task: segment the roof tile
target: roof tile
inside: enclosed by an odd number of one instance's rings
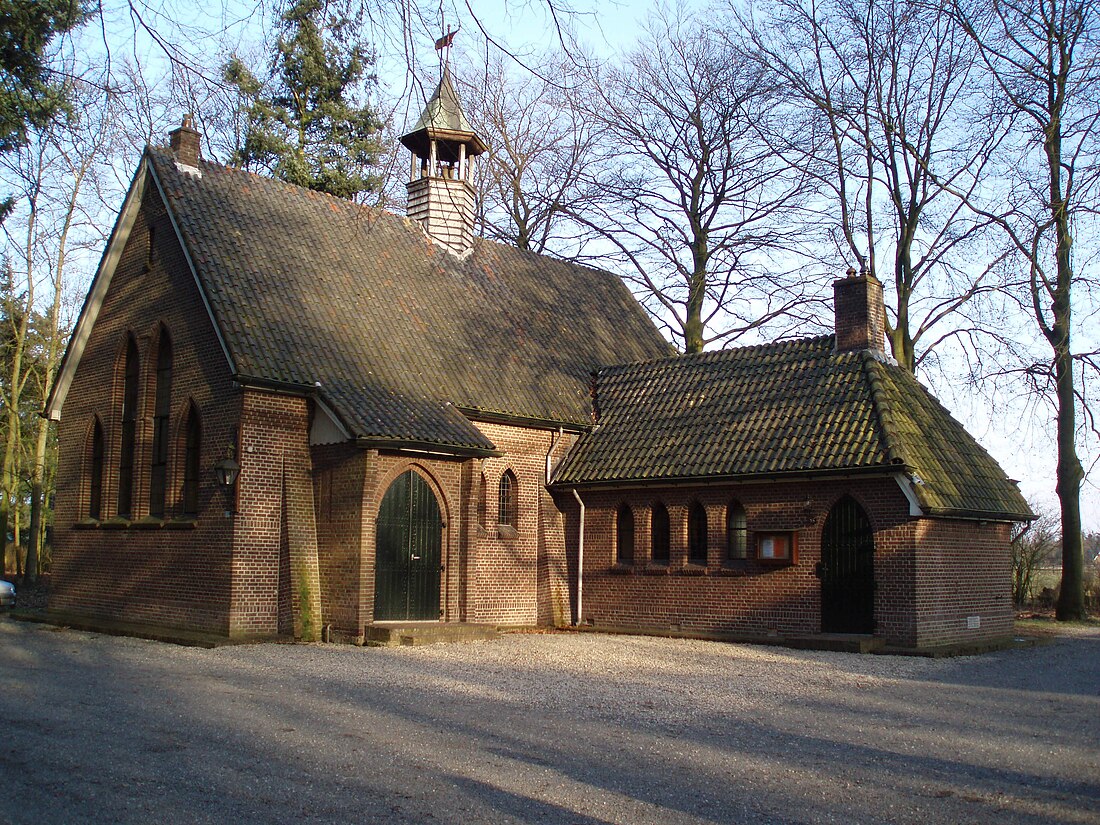
[[[488,450],[490,443],[455,410],[456,406],[575,425],[590,424],[590,371],[606,364],[659,357],[671,351],[620,280],[612,275],[478,239],[470,256],[460,259],[429,240],[418,224],[386,212],[203,161],[200,176],[179,171],[169,151],[151,148],[147,152],[239,374],[311,386],[320,383],[321,392],[356,437],[413,440]]]
[[[850,470],[891,472],[907,469],[922,479],[914,488],[922,509],[931,514],[1029,518],[1030,510],[1017,489],[991,457],[910,374],[865,352],[834,353],[832,336],[690,355],[606,368],[597,375],[598,428],[583,436],[555,474],[555,482],[564,485],[717,479]]]

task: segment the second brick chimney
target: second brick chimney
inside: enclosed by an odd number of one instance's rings
[[[833,281],[835,325],[835,351],[840,352],[864,350],[870,349],[879,352],[885,352],[885,312],[883,300],[883,289],[881,283],[871,275],[864,273],[857,274],[854,269],[849,269],[846,277]]]
[[[192,117],[189,113],[184,118],[181,126],[169,132],[170,147],[174,153],[178,162],[191,167],[197,167],[201,156],[200,150],[201,134],[193,126]]]

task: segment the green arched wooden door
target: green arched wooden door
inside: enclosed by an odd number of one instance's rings
[[[826,518],[822,533],[821,554],[822,560],[817,572],[821,582],[822,631],[828,633],[871,633],[874,629],[874,534],[867,515],[857,502],[846,496],[835,504]]]
[[[438,502],[428,483],[411,469],[395,480],[384,495],[376,522],[376,566],[374,616],[375,621],[398,620],[438,620],[440,616],[440,588],[442,521]]]

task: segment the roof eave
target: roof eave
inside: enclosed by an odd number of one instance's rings
[[[545,430],[555,430],[562,429],[574,433],[583,433],[592,430],[592,425],[567,420],[547,418],[487,410],[482,408],[456,405],[455,409],[474,422],[522,427]]]
[[[151,164],[146,153],[142,158],[132,179],[122,206],[103,253],[58,369],[57,375],[45,404],[44,415],[51,420],[59,420],[66,397],[95,322],[104,301],[117,265],[127,242],[144,196],[145,184]]]
[[[390,450],[406,453],[414,453],[449,458],[481,458],[500,457],[505,454],[499,450],[470,445],[457,445],[423,440],[366,436],[360,436],[355,439],[355,445],[363,449]]]
[[[1020,513],[949,508],[934,508],[924,507],[925,516],[931,517],[983,522],[1013,523],[1033,521],[1038,517],[1029,511],[1027,515]]]
[[[645,488],[659,486],[677,486],[750,483],[757,482],[789,482],[813,480],[820,478],[868,477],[879,476],[889,477],[906,470],[905,464],[890,464],[861,467],[825,468],[815,470],[780,471],[763,473],[732,473],[686,476],[666,476],[641,479],[606,479],[582,481],[566,481],[552,480],[549,486],[559,489],[633,488]]]

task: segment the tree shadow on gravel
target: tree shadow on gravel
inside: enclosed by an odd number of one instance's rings
[[[0,657],[0,714],[20,720],[0,767],[11,780],[0,806],[0,822],[101,820],[119,822],[556,822],[598,825],[607,822],[772,822],[869,821],[928,822],[1088,822],[1100,805],[1100,781],[1057,775],[1034,744],[1035,770],[997,764],[944,747],[930,753],[888,729],[893,717],[869,702],[860,732],[849,727],[861,700],[843,703],[844,685],[827,696],[788,696],[694,714],[646,709],[644,703],[653,683],[626,675],[555,673],[533,651],[506,664],[493,648],[472,646],[458,653],[263,646],[200,651],[132,640],[0,626],[0,638],[15,655]],[[703,706],[705,680],[692,674],[673,686],[683,707]],[[737,665],[738,656],[699,647],[702,668]],[[873,693],[881,706],[898,692],[901,709],[921,699],[889,684]],[[792,659],[798,672],[824,665]],[[1021,799],[1021,805],[1007,812],[1003,800]],[[733,692],[748,685],[732,677]]]

